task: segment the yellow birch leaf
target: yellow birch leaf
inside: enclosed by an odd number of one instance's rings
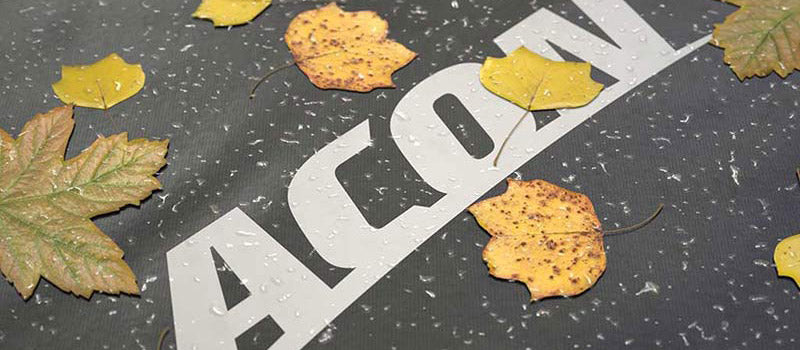
[[[107,109],[131,97],[141,90],[145,82],[145,75],[140,64],[127,64],[117,53],[113,53],[108,56],[90,65],[62,66],[62,79],[52,85],[55,94],[66,104],[73,104],[78,106],[101,109]]]
[[[342,10],[334,2],[323,7],[298,14],[290,23],[285,35],[285,41],[293,55],[295,63],[309,78],[314,85],[322,89],[339,89],[351,91],[367,92],[376,88],[395,87],[391,77],[392,73],[406,65],[416,57],[416,53],[411,51],[401,44],[387,38],[388,22],[384,20],[374,11],[347,12]]]
[[[601,226],[590,200],[585,195],[567,190],[542,180],[521,181],[508,179],[508,190],[501,195],[478,202],[468,208],[478,222],[492,237],[483,252],[483,258],[489,269],[490,274],[498,278],[523,282],[530,291],[532,301],[554,296],[570,296],[577,295],[592,287],[605,270],[606,263]]]
[[[208,19],[212,20],[214,26],[229,26],[243,24],[247,23],[257,16],[271,4],[272,0],[203,0],[202,2],[192,15],[194,18]]]
[[[777,246],[774,251],[774,259],[776,266],[778,275],[792,278],[799,287],[800,285],[800,234],[783,239]]]
[[[525,109],[533,111],[538,110],[579,107],[588,104],[603,90],[603,85],[591,79],[591,67],[590,63],[552,61],[536,54],[521,46],[504,58],[487,57],[480,71],[480,80],[487,89]]]

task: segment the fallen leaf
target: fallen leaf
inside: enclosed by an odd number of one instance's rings
[[[257,16],[271,4],[272,0],[203,0],[192,15],[194,18],[211,19],[215,26],[229,26],[243,24],[247,23]]]
[[[504,58],[487,57],[480,71],[480,80],[487,89],[527,110],[532,111],[550,109],[579,107],[588,104],[603,90],[603,85],[591,79],[591,67],[590,63],[552,61],[536,54],[521,46]]]
[[[481,201],[468,208],[480,224],[492,237],[483,252],[483,258],[493,276],[525,283],[531,294],[531,301],[554,296],[571,296],[579,294],[592,287],[605,270],[606,263],[601,226],[590,200],[584,195],[567,190],[542,180],[521,181],[508,179],[508,190],[501,195]]]
[[[800,288],[800,234],[783,239],[775,248],[774,253],[774,259],[776,266],[778,275],[792,278]]]
[[[160,184],[153,174],[164,166],[168,141],[128,140],[126,132],[105,138],[101,136],[78,156],[65,161],[64,154],[73,129],[72,106],[63,106],[35,116],[26,123],[16,141],[0,128],[0,270],[26,300],[33,293],[41,276],[62,290],[87,298],[95,291],[114,294],[121,293],[138,294],[135,275],[122,259],[124,252],[89,219],[95,216],[116,211],[127,205],[137,205],[154,190],[160,188]]]
[[[388,22],[384,20],[374,11],[365,11],[349,12],[341,10],[334,2],[323,7],[301,13],[292,20],[287,29],[285,39],[297,65],[309,78],[313,84],[322,89],[339,89],[351,91],[367,92],[376,88],[395,87],[391,77],[392,73],[408,64],[417,54],[400,44],[386,37],[388,32]]]
[[[550,109],[579,107],[585,105],[594,100],[603,88],[603,85],[591,79],[591,65],[588,63],[551,61],[530,51],[522,45],[504,58],[487,57],[479,73],[481,83],[490,91],[524,108],[525,112],[504,140],[494,159],[493,163],[496,167],[499,157],[505,147],[508,140],[530,111]]]
[[[728,16],[722,24],[716,24],[711,43],[724,49],[724,60],[741,80],[755,76],[765,77],[775,71],[780,76],[785,78],[794,70],[800,68],[800,0],[722,0],[740,7],[737,11]]]
[[[73,104],[79,106],[106,110],[136,94],[144,86],[145,78],[141,65],[137,64],[127,64],[117,53],[113,53],[101,60],[89,65],[67,66],[62,66],[62,79],[52,85],[55,94],[66,104]]]

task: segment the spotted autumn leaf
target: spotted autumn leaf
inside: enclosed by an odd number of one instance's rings
[[[384,20],[374,11],[361,11],[353,12],[343,11],[334,2],[321,8],[300,13],[290,23],[285,34],[285,40],[298,66],[309,78],[313,84],[322,89],[339,89],[351,91],[367,92],[377,88],[394,87],[391,76],[393,72],[403,67],[416,57],[415,53],[399,43],[387,38],[388,22]]]
[[[662,209],[662,205],[647,219],[633,226],[603,232],[592,203],[587,196],[567,190],[543,180],[522,181],[509,179],[507,191],[501,195],[478,202],[467,208],[475,217],[479,225],[492,236],[482,254],[492,276],[524,283],[530,291],[532,301],[554,296],[571,296],[580,294],[592,287],[606,269],[606,259],[603,240],[605,236],[632,232],[647,225],[658,216]]]
[[[64,291],[88,298],[96,291],[113,294],[121,293],[138,294],[136,279],[131,269],[123,260],[123,251],[91,221],[92,217],[116,211],[127,205],[137,205],[161,185],[153,175],[164,166],[168,141],[128,140],[126,133],[99,138],[79,155],[64,161],[65,150],[74,126],[71,106],[63,106],[35,116],[26,123],[16,140],[0,128],[0,271],[25,299],[30,298],[41,276]]]
[[[62,66],[62,79],[51,85],[55,93],[65,104],[73,104],[79,106],[106,110],[138,93],[144,85],[145,75],[140,64],[129,64],[116,54],[112,54],[92,64],[72,66]]]
[[[756,76],[763,77],[775,72],[784,78],[796,69],[800,69],[800,0],[721,0],[740,7],[737,11],[728,16],[723,23],[716,25],[713,34],[712,44],[724,49],[724,60],[741,80]]]
[[[492,276],[524,283],[530,291],[532,301],[554,296],[571,296],[579,294],[590,288],[605,271],[606,263],[601,226],[590,200],[584,195],[567,190],[542,180],[521,181],[508,179],[508,190],[503,194],[474,204],[468,208],[478,222],[492,237],[482,253]]]

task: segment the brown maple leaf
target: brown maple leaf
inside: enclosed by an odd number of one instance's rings
[[[782,77],[786,78],[794,69],[800,69],[800,0],[720,0],[742,7],[728,16],[722,24],[717,24],[713,33],[712,44],[725,49],[724,61],[729,64],[740,80],[756,76],[765,77],[774,71]]]
[[[64,154],[73,129],[72,106],[63,106],[35,116],[26,123],[16,140],[0,128],[0,270],[25,299],[31,296],[42,276],[60,289],[87,298],[94,292],[139,294],[136,279],[130,267],[122,260],[123,251],[91,221],[91,217],[116,211],[127,205],[136,205],[161,186],[153,174],[164,166],[168,141],[128,140],[126,132],[105,138],[101,136],[78,156],[65,161]]]

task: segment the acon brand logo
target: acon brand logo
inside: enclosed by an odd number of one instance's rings
[[[369,146],[371,142],[368,121],[364,121],[316,153],[298,170],[289,187],[288,198],[292,214],[314,249],[330,264],[353,270],[333,286],[328,286],[243,212],[238,207],[167,252],[176,337],[179,350],[204,349],[237,350],[236,338],[258,323],[270,318],[283,332],[268,349],[300,349],[353,302],[416,248],[483,194],[562,136],[641,83],[707,42],[708,36],[678,50],[674,49],[623,0],[572,0],[614,43],[609,43],[546,9],[540,9],[496,38],[495,42],[506,54],[522,45],[551,59],[562,59],[549,42],[592,64],[619,81],[608,87],[590,104],[581,108],[559,111],[560,117],[538,129],[532,117],[523,121],[522,130],[536,130],[534,136],[518,133],[511,137],[510,144],[517,147],[507,149],[498,167],[492,167],[492,156],[473,157],[434,111],[434,101],[447,94],[457,97],[497,147],[513,126],[506,117],[519,115],[520,109],[483,88],[479,80],[480,63],[462,63],[444,69],[425,79],[405,95],[396,107],[390,121],[391,133],[403,155],[426,183],[444,195],[430,207],[412,207],[381,228],[375,228],[364,218],[334,174],[338,166]],[[217,252],[249,291],[255,291],[228,311],[215,267],[213,252]]]

